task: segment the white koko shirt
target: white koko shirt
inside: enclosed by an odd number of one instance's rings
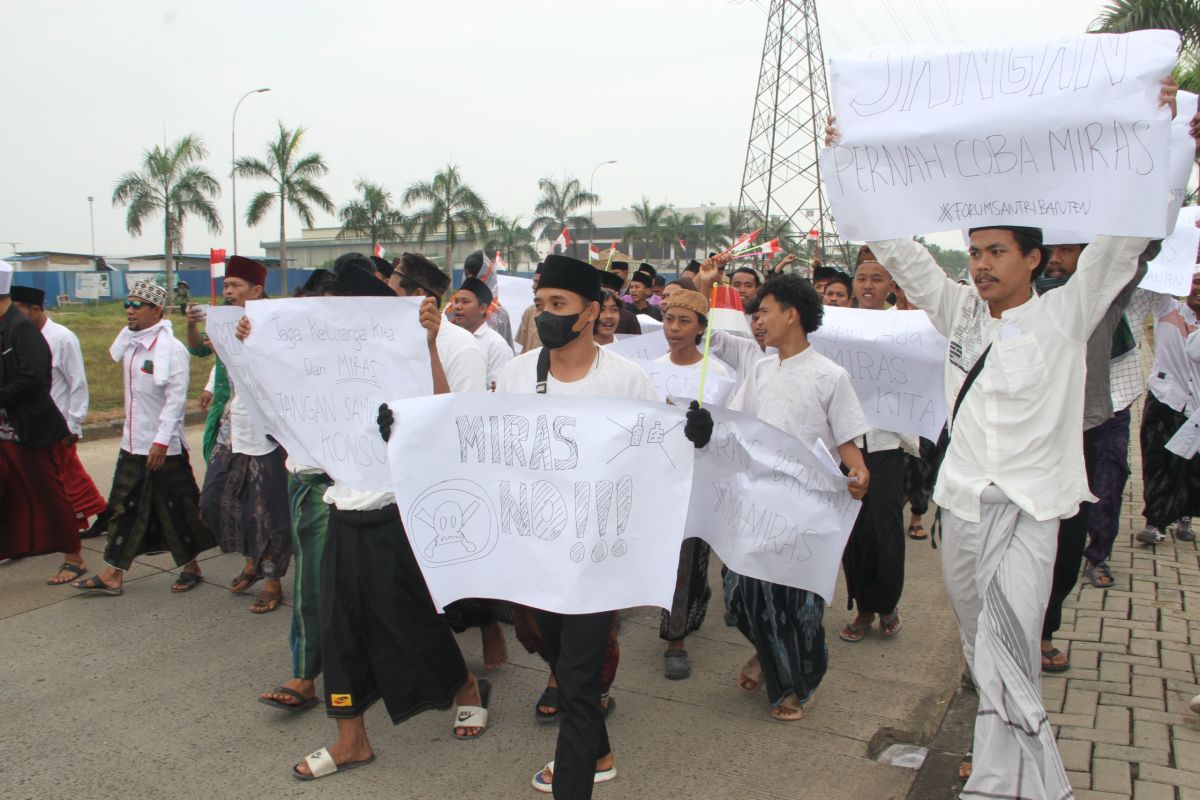
[[[77,435],[82,435],[82,426],[87,414],[89,402],[89,392],[84,362],[80,344],[76,335],[66,327],[47,318],[40,331],[49,345],[52,355],[52,374],[51,397],[63,416],[71,433]]]
[[[1072,516],[1082,502],[1096,500],[1089,491],[1084,468],[1082,435],[1086,344],[1092,332],[1119,293],[1133,277],[1148,238],[1100,236],[1081,255],[1077,272],[1065,285],[994,317],[973,286],[964,286],[947,277],[926,249],[909,238],[868,243],[871,248],[915,306],[925,310],[934,325],[949,341],[944,383],[948,406],[951,410],[967,373],[990,344],[992,348],[977,379],[963,399],[935,490],[934,501],[966,521],[980,522],[980,494],[992,483],[1023,511],[1040,521]]]
[[[495,329],[486,323],[481,325],[473,334],[477,344],[485,356],[487,367],[486,384],[490,388],[502,367],[514,358],[513,349]]]
[[[137,455],[148,455],[152,444],[166,445],[168,455],[179,455],[186,446],[184,435],[184,420],[189,378],[189,354],[186,347],[173,334],[169,328],[162,328],[154,337],[135,341],[134,345],[125,351],[122,362],[125,405],[125,419],[121,448],[127,452]],[[172,348],[169,375],[165,384],[156,386],[153,373],[154,350],[159,347]]]

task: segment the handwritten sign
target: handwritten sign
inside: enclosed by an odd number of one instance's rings
[[[833,478],[810,449],[788,434],[748,414],[713,407],[714,435],[707,447],[696,452],[693,493],[684,536],[704,538],[729,568],[740,574],[813,591],[831,603],[842,554],[861,505],[848,494],[845,478]]]
[[[431,395],[432,383],[425,333],[418,323],[419,299],[405,298],[328,297],[250,301],[245,312],[252,322],[252,334],[242,343],[232,336],[242,309],[219,306],[209,310],[206,331],[229,371],[235,387],[246,399],[256,426],[280,442],[293,460],[320,468],[337,480],[360,490],[383,491],[388,488],[387,448],[378,433],[376,419],[379,404],[393,398]]]
[[[514,334],[521,322],[526,311],[534,303],[534,292],[531,279],[499,273],[497,277],[500,303],[508,313],[511,326]]]
[[[1177,113],[1171,124],[1169,160],[1171,195],[1167,212],[1169,226],[1174,226],[1188,192],[1188,184],[1196,163],[1196,141],[1190,134],[1190,123],[1197,113],[1200,97],[1194,93],[1180,90],[1176,96]]]
[[[688,401],[699,398],[700,365],[684,366],[653,360],[633,359],[635,363],[647,373],[659,398],[665,401],[670,397],[677,397]],[[725,406],[736,387],[735,381],[715,374],[711,367],[705,382],[703,404],[708,405]]]
[[[390,439],[391,479],[405,527],[437,607],[468,597],[499,598],[558,613],[586,613],[643,605],[670,607],[692,477],[694,446],[683,437],[684,410],[626,399],[546,395],[460,394],[394,402],[395,415],[406,422]]]
[[[936,442],[947,417],[944,383],[944,367],[948,341],[933,327],[924,311],[876,311],[825,306],[822,327],[808,336],[810,343],[820,352],[846,369],[867,419],[875,428],[901,433],[916,434]]]
[[[1168,153],[1170,111],[1158,106],[1159,83],[1175,66],[1180,37],[1173,31],[1150,30],[1124,34],[1089,34],[1044,40],[867,49],[831,60],[831,92],[841,140],[820,154],[822,177],[842,238],[871,240],[994,224],[1014,224],[1123,235],[1165,236],[1165,210],[1172,186]]]
[[[1148,264],[1148,272],[1138,286],[1154,292],[1176,296],[1184,296],[1190,292],[1193,274],[1200,270],[1198,251],[1200,247],[1200,229],[1196,226],[1200,217],[1200,206],[1188,206],[1180,209],[1175,228],[1172,235],[1163,240],[1160,254]]]
[[[604,346],[609,350],[630,359],[639,360],[652,360],[666,354],[669,350],[669,345],[661,328],[651,333],[635,334],[617,334],[614,342]]]

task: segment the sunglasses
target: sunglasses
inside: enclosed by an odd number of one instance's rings
[[[140,309],[144,307],[154,307],[153,304],[138,300],[126,300],[123,304],[125,309]]]

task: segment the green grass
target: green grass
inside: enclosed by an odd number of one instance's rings
[[[50,315],[54,320],[72,330],[80,340],[89,384],[90,400],[89,416],[93,422],[121,415],[124,401],[121,364],[112,360],[107,351],[125,323],[124,310],[120,302],[89,303],[85,306],[69,306],[51,310]],[[214,362],[212,357],[203,358],[191,357],[190,364],[189,401],[195,401],[203,389],[209,372]],[[186,346],[186,320],[176,313],[170,317],[176,335]],[[188,402],[190,411],[195,402]]]

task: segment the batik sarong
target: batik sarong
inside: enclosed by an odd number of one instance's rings
[[[251,560],[256,576],[271,579],[286,576],[293,551],[291,533],[290,502],[287,489],[288,479],[284,452],[280,447],[265,455],[256,456],[234,453],[219,440],[213,450],[200,499],[201,518],[216,535],[222,552],[237,552]]]
[[[662,610],[659,635],[664,641],[682,641],[688,635],[699,629],[703,623],[711,596],[711,589],[708,583],[708,572],[711,549],[707,543],[697,538],[687,538],[682,544],[677,572],[677,579],[670,610]]]

